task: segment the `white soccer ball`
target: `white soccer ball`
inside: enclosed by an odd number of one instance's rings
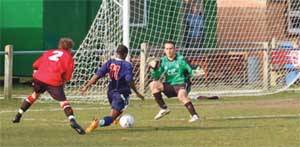
[[[134,123],[134,117],[133,116],[129,114],[124,114],[126,115],[123,115],[120,119],[119,123],[122,128],[129,128],[133,127]]]

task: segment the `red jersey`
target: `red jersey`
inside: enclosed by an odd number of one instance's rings
[[[33,78],[40,81],[50,85],[53,86],[59,86],[63,85],[67,81],[71,80],[73,71],[74,71],[74,61],[72,57],[71,53],[63,49],[58,49],[54,50],[50,50],[46,52],[39,58],[33,63],[33,67],[35,70],[33,74]]]

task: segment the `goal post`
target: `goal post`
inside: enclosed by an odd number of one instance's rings
[[[91,77],[97,68],[114,55],[115,48],[122,42],[130,48],[130,59],[134,68],[134,77],[139,89],[146,94],[149,94],[150,71],[146,64],[146,58],[152,56],[159,57],[163,55],[163,42],[170,40],[175,41],[177,51],[184,56],[191,64],[202,68],[204,75],[192,78],[192,90],[190,96],[205,95],[259,95],[275,93],[284,90],[297,81],[300,76],[300,51],[299,47],[300,41],[297,31],[300,23],[298,16],[300,2],[296,0],[280,1],[264,0],[166,0],[103,0],[88,33],[74,56],[75,62],[75,70],[71,82],[66,85],[66,93],[78,100],[102,100],[106,99],[107,78],[100,79],[96,84],[91,87],[85,96],[81,96],[79,90]],[[292,34],[287,33],[288,26],[293,27]]]
[[[122,11],[122,23],[123,27],[122,25],[123,35],[123,44],[129,48],[130,50],[130,35],[129,37],[130,29],[130,21],[129,23],[130,19],[130,0],[123,0]],[[130,51],[129,49],[128,56],[126,58],[127,61],[130,61]]]

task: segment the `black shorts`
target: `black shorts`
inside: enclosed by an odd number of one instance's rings
[[[179,89],[180,91],[180,89],[184,89],[188,92],[186,93],[189,93],[191,88],[191,84],[190,83],[186,83],[177,85],[170,85],[166,83],[163,83],[163,90],[164,88],[163,92],[168,98],[173,97],[177,97]]]
[[[63,84],[62,86],[52,86],[42,82],[34,79],[32,84],[33,88],[33,91],[40,94],[44,93],[45,91],[49,91],[48,92],[51,96],[53,98],[58,101],[65,101],[66,99],[66,97],[64,92],[64,88]]]

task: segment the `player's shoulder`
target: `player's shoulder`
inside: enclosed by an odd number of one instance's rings
[[[167,56],[164,56],[159,59],[163,62],[168,61],[168,60]]]
[[[184,56],[180,54],[176,54],[176,58],[179,60],[185,60],[185,57]]]
[[[124,64],[129,67],[133,67],[133,63],[129,61],[124,60]]]
[[[54,51],[56,50],[54,49],[50,49],[48,50],[47,50],[43,53],[45,54],[49,54],[53,52]]]
[[[124,66],[132,66],[132,63],[128,61],[122,59],[116,58],[112,58],[107,61],[107,62],[111,64],[112,63],[118,64]]]
[[[72,54],[68,51],[63,49],[50,49],[48,50],[44,53],[49,54],[59,54],[57,53],[62,52],[63,53],[62,56],[71,56],[72,58]]]
[[[58,51],[62,51],[63,53],[63,58],[65,58],[65,60],[74,60],[71,52],[63,49],[57,49]]]

